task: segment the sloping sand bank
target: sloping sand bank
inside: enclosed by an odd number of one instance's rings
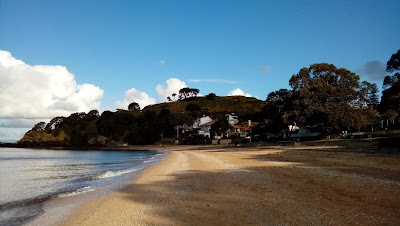
[[[201,146],[170,146],[167,150],[168,155],[163,161],[144,171],[135,182],[126,188],[82,205],[64,225],[246,225],[250,224],[259,225],[358,225],[400,225],[400,156],[369,154],[367,148],[324,146],[302,147],[292,147],[272,146],[239,148],[235,147]]]

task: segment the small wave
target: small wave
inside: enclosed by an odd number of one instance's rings
[[[141,169],[128,169],[130,170],[114,171],[108,171],[100,175],[93,177],[93,179],[101,179],[114,177],[133,172],[140,170]]]
[[[86,186],[88,187],[84,187],[76,190],[76,191],[60,194],[57,196],[60,198],[68,197],[77,195],[85,193],[96,190],[90,186]]]

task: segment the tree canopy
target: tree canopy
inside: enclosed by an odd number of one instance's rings
[[[399,71],[400,69],[400,49],[396,52],[398,53],[393,54],[390,59],[387,63],[387,67],[386,71],[391,72],[395,71]]]
[[[392,74],[385,77],[383,85],[383,89],[381,102],[379,106],[379,110],[393,120],[400,115],[400,50],[398,50],[397,53],[393,54],[391,58],[387,63],[387,67],[386,71]]]
[[[186,87],[179,90],[179,99],[181,100],[192,97],[196,97],[198,95],[199,91],[199,89]]]
[[[128,109],[129,111],[133,111],[140,110],[140,107],[138,103],[134,102],[133,102],[129,104]]]
[[[267,116],[264,121],[266,126],[265,127],[265,131],[267,134],[267,136],[273,136],[281,133],[281,131],[287,128],[287,125],[293,123],[295,120],[295,115],[293,106],[293,92],[289,90],[285,89],[280,89],[280,90],[273,92],[269,94],[266,100],[266,104],[263,108],[262,111],[265,116]]]
[[[371,121],[376,117],[371,107],[367,106],[368,93],[365,89],[370,87],[362,87],[359,81],[359,76],[349,70],[342,68],[336,68],[333,64],[321,63],[312,65],[308,68],[302,68],[299,73],[292,76],[289,83],[292,88],[292,99],[294,107],[290,113],[292,118],[300,125],[315,128],[321,131],[336,130],[334,131],[346,130],[353,128],[359,128]]]

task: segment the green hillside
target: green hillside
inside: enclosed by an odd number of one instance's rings
[[[153,110],[159,113],[163,109],[167,109],[171,112],[182,112],[186,111],[186,106],[190,104],[196,104],[200,106],[202,112],[207,112],[215,114],[224,113],[238,113],[245,114],[257,112],[261,111],[262,107],[264,106],[265,102],[252,97],[234,96],[220,97],[217,96],[213,98],[201,97],[190,98],[182,101],[162,103],[145,107],[143,111]]]
[[[194,97],[167,103],[163,103],[145,107],[143,110],[119,110],[115,112],[105,111],[101,115],[95,110],[88,113],[75,113],[68,117],[57,117],[47,124],[43,122],[36,125],[19,141],[22,144],[53,145],[87,146],[100,145],[111,145],[124,143],[131,144],[154,144],[163,138],[174,139],[176,135],[175,125],[190,124],[198,117],[204,114],[210,116],[223,122],[226,113],[234,113],[239,116],[240,120],[244,120],[252,119],[257,113],[261,112],[264,102],[255,98],[239,96],[224,97],[220,97],[208,95],[207,97]]]

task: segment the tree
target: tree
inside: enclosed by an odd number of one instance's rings
[[[387,67],[386,71],[390,72],[399,71],[400,69],[400,49],[396,52],[398,53],[393,54],[391,58],[387,63]]]
[[[92,111],[88,112],[87,116],[93,117],[92,116],[99,118],[97,117],[100,117],[99,112],[96,110],[90,110]]]
[[[378,95],[379,90],[376,84],[377,83],[373,83],[367,88],[369,88],[368,92],[368,96],[367,103],[368,105],[373,107],[374,110],[376,110],[379,104]]]
[[[372,107],[376,111],[379,104],[378,95],[379,90],[376,84],[377,83],[370,83],[366,81],[363,81],[361,84],[360,92],[362,92],[362,95],[366,96],[366,101],[367,105]]]
[[[179,90],[179,100],[183,100],[187,98],[194,97],[196,97],[198,95],[199,91],[199,89],[186,87]]]
[[[383,85],[383,89],[381,102],[379,106],[379,111],[386,115],[392,120],[396,119],[400,114],[400,50],[398,50],[397,53],[393,54],[391,58],[387,63],[387,67],[386,71],[392,74],[385,77]]]
[[[298,74],[292,76],[289,83],[292,88],[294,108],[292,114],[300,126],[306,126],[317,129],[321,132],[333,131],[338,132],[352,128],[356,129],[366,125],[373,120],[376,116],[371,107],[367,106],[368,94],[359,81],[359,76],[349,70],[342,68],[336,68],[333,64],[321,63],[311,65],[310,67],[301,69]]]
[[[96,119],[100,117],[99,112],[96,110],[90,110],[92,111],[88,112],[85,118],[87,121],[91,121]]]
[[[36,124],[35,124],[33,128],[26,133],[27,134],[28,134],[34,131],[40,131],[45,130],[46,124],[45,122],[40,122]]]
[[[211,125],[211,135],[212,137],[217,135],[221,135],[226,133],[230,126],[227,119],[223,116],[219,116],[221,117],[217,117],[215,123]]]
[[[294,111],[293,96],[293,92],[286,89],[280,89],[280,90],[273,92],[269,94],[266,100],[266,105],[262,108],[262,113],[264,116],[264,122],[265,126],[263,130],[267,133],[267,137],[276,136],[282,133],[280,132],[286,129],[288,124],[292,124],[296,119]]]
[[[129,103],[128,109],[129,111],[133,111],[140,110],[140,107],[138,103],[134,102],[133,101],[130,105]]]
[[[206,99],[209,100],[214,100],[216,98],[216,94],[215,93],[211,93],[207,95],[206,94]]]
[[[54,118],[47,124],[45,129],[48,130],[53,130],[59,128],[64,120],[67,118],[65,117],[56,117]]]

